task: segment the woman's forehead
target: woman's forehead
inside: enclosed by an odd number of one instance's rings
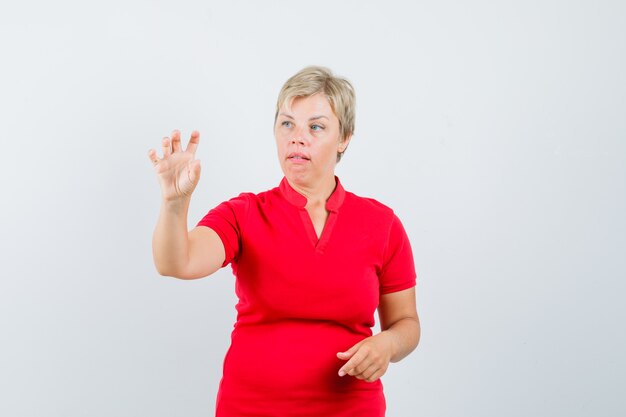
[[[292,116],[310,116],[313,114],[320,116],[325,116],[329,118],[336,117],[336,116],[328,99],[324,93],[317,93],[312,95],[303,97],[301,96],[292,97],[285,100],[282,105],[280,111],[281,114]]]

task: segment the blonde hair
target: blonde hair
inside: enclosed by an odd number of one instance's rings
[[[292,99],[311,96],[317,93],[323,93],[327,98],[332,109],[339,121],[341,141],[343,142],[353,134],[355,122],[355,111],[356,99],[354,89],[350,82],[347,79],[335,76],[328,68],[317,66],[308,66],[289,78],[285,83],[281,89],[278,97],[274,123],[276,122],[280,109],[285,102],[291,104]],[[341,158],[345,150],[337,155],[337,163]]]

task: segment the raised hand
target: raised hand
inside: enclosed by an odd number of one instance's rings
[[[199,141],[199,132],[193,131],[186,149],[182,150],[180,135],[180,131],[174,130],[171,136],[163,138],[162,143],[162,147],[163,157],[159,159],[156,150],[150,148],[148,155],[154,166],[161,188],[162,196],[165,201],[170,201],[189,198],[197,185],[200,177],[201,168],[199,160],[195,159],[195,154]]]

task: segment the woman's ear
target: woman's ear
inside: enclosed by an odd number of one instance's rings
[[[338,152],[342,154],[343,153],[344,153],[347,148],[352,137],[352,135],[348,135],[342,142],[341,141],[338,148]]]

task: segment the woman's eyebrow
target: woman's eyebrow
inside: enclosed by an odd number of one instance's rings
[[[329,120],[329,118],[327,116],[323,115],[317,115],[310,118],[309,117],[309,121],[325,118],[325,119]],[[282,112],[278,114],[280,115],[278,116],[283,116],[292,119],[294,119],[294,117],[288,114]]]

